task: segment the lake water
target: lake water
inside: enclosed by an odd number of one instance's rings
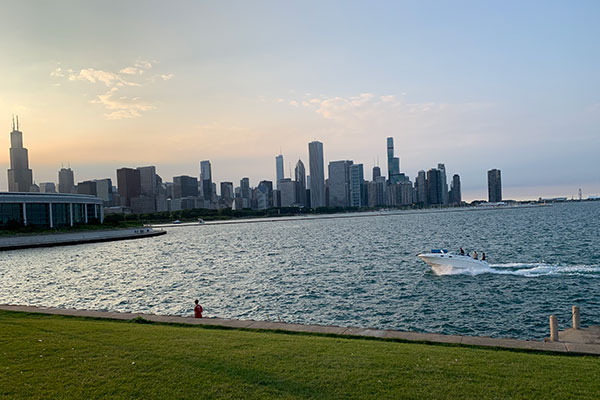
[[[191,315],[194,298],[199,298],[207,316],[396,329],[428,332],[537,339],[548,336],[548,318],[551,313],[558,316],[560,330],[568,326],[572,304],[581,306],[582,325],[600,325],[600,201],[493,210],[427,211],[339,218],[166,228],[168,234],[157,238],[40,249],[19,250],[0,253],[0,303],[164,314]],[[460,246],[469,251],[486,252],[491,268],[483,274],[435,275],[415,254],[433,248],[447,248],[454,251]]]

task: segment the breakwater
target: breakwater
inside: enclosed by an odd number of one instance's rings
[[[144,238],[158,236],[166,234],[166,231],[151,229],[153,228],[142,227],[138,228],[106,230],[84,231],[35,235],[10,236],[0,237],[0,251],[44,247],[49,247],[113,241]]]

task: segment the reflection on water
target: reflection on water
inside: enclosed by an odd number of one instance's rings
[[[191,315],[194,298],[200,298],[208,316],[249,319],[359,326],[460,334],[537,338],[547,336],[547,318],[557,313],[564,329],[572,304],[581,306],[583,325],[600,324],[600,303],[597,296],[600,283],[600,260],[597,251],[599,233],[598,220],[600,202],[502,210],[413,213],[354,218],[290,221],[229,225],[209,225],[168,228],[168,234],[157,238],[53,248],[22,250],[0,253],[0,303],[25,304],[89,309]],[[478,274],[435,275],[415,254],[431,248],[456,249],[460,246],[469,251],[485,251],[491,264],[488,272]]]

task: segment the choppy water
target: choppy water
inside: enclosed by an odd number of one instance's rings
[[[0,252],[0,303],[24,304],[104,310],[190,315],[194,298],[200,298],[208,316],[384,328],[430,332],[524,338],[541,338],[548,335],[548,316],[553,313],[558,316],[561,330],[567,326],[572,304],[582,307],[582,325],[600,324],[600,201],[527,208],[478,211],[425,212],[338,219],[324,219],[167,228],[168,234],[157,238],[53,248]],[[490,265],[489,270],[460,274],[436,275],[415,255],[421,251],[439,247],[454,250],[461,246],[468,250],[486,251]]]

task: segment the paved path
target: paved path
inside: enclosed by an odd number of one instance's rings
[[[135,239],[157,236],[167,233],[161,230],[156,231],[148,227],[138,227],[136,228],[114,229],[101,230],[79,231],[74,232],[33,235],[7,236],[0,237],[0,251],[42,247],[48,247],[70,245],[101,242]]]
[[[295,332],[304,332],[390,339],[398,339],[407,341],[437,343],[445,343],[499,348],[541,351],[575,354],[600,355],[600,344],[594,344],[559,342],[549,342],[455,335],[447,335],[427,333],[407,332],[391,330],[382,330],[367,328],[345,327],[317,325],[307,325],[279,322],[211,318],[196,319],[191,317],[171,316],[166,316],[150,314],[106,312],[86,310],[65,309],[45,307],[10,305],[0,305],[1,310],[87,317],[123,320],[130,320],[138,317],[155,322],[197,325],[209,325],[226,327],[265,330],[277,330]]]

